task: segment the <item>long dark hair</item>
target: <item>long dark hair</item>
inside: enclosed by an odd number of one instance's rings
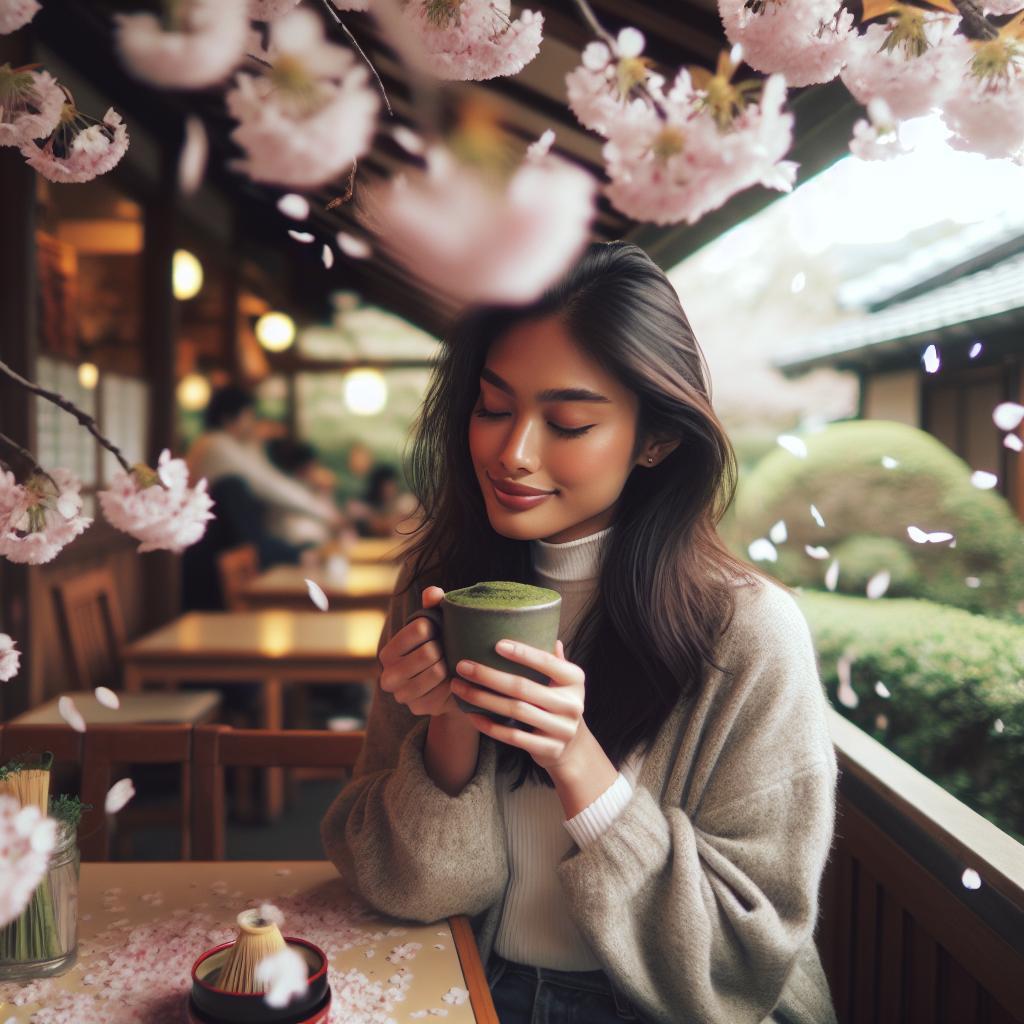
[[[479,376],[491,344],[513,326],[526,321],[557,316],[580,347],[639,397],[638,450],[645,434],[680,440],[678,447],[654,469],[635,468],[624,486],[604,555],[597,592],[576,634],[570,657],[586,671],[586,722],[612,761],[618,765],[638,745],[647,750],[672,708],[699,688],[713,659],[715,646],[732,615],[734,582],[756,574],[727,551],[715,528],[735,493],[736,463],[732,447],[711,406],[706,364],[674,289],[660,268],[636,245],[616,242],[592,244],[565,277],[530,305],[473,307],[457,323],[427,391],[408,458],[408,478],[425,514],[410,551],[413,585],[457,589],[489,578],[530,582],[532,571],[529,542],[503,538],[490,525],[467,445],[470,419],[479,396]],[[519,768],[517,785],[529,776],[551,783],[524,751],[502,745],[501,764]]]

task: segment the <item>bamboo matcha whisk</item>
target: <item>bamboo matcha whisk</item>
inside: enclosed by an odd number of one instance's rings
[[[219,975],[216,984],[217,988],[226,991],[240,993],[257,993],[267,991],[269,984],[256,981],[256,966],[264,959],[286,948],[286,943],[275,921],[262,916],[261,909],[253,908],[240,913],[236,920],[239,930],[239,936],[231,950],[229,959]]]
[[[44,815],[48,813],[51,772],[53,757],[48,751],[42,756],[38,767],[26,767],[23,763],[13,762],[0,768],[0,794],[12,795],[23,807],[35,805]]]

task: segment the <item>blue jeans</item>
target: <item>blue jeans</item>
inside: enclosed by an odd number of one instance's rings
[[[570,972],[528,966],[508,961],[493,953],[487,965],[487,979],[501,1024],[615,1024],[622,1021],[641,1021],[640,1017],[625,998],[614,990],[607,976],[602,971]]]

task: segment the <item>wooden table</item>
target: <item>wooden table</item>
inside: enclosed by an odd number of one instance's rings
[[[229,938],[238,911],[270,900],[285,914],[284,935],[308,938],[328,954],[335,1015],[348,1024],[367,1024],[380,1018],[368,1010],[366,993],[375,992],[374,1009],[403,1022],[416,1018],[437,1019],[430,1010],[444,1010],[447,1024],[499,1024],[475,942],[466,917],[458,917],[428,925],[400,922],[380,915],[355,900],[329,862],[86,863],[81,866],[79,960],[64,976],[41,982],[0,984],[0,1021],[26,1024],[40,1011],[43,1024],[64,1009],[69,1015],[60,1019],[90,1024],[159,1024],[183,1020],[192,962],[204,949]],[[129,942],[134,951],[129,974],[121,979],[111,965],[127,963]]]
[[[390,537],[388,538],[359,538],[350,545],[342,548],[340,553],[344,555],[351,563],[399,562],[402,560],[403,548],[409,538],[401,537]]]
[[[246,607],[253,609],[272,608],[287,608],[304,612],[313,608],[306,582],[307,577],[322,587],[332,610],[379,608],[386,611],[398,579],[399,565],[392,563],[375,564],[351,564],[344,574],[333,575],[327,570],[285,565],[274,567],[262,573],[242,588],[239,597]]]
[[[370,682],[378,675],[376,649],[386,616],[379,610],[336,612],[270,610],[244,612],[190,612],[128,645],[123,653],[125,691],[138,692],[148,683],[172,688],[185,681],[219,685],[257,684],[261,691],[260,725],[267,729],[283,728],[284,688],[296,684],[331,684],[345,682]],[[273,819],[283,807],[284,783],[281,769],[267,769],[266,813]]]

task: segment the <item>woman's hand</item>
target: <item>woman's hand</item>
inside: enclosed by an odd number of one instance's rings
[[[382,668],[379,686],[416,715],[443,716],[456,712],[461,713],[452,695],[450,686],[452,674],[444,659],[442,649],[436,638],[438,628],[427,618],[417,618],[397,632],[381,650],[379,658]],[[443,599],[444,591],[438,587],[428,587],[423,592],[423,606],[428,608],[437,605]]]
[[[456,678],[450,682],[451,692],[481,709],[514,719],[533,729],[529,732],[498,723],[485,716],[466,712],[466,716],[480,732],[502,742],[526,750],[539,766],[552,773],[567,767],[582,748],[584,739],[590,735],[583,718],[585,690],[585,674],[582,668],[565,659],[563,644],[558,640],[555,655],[525,644],[503,640],[496,645],[496,651],[505,658],[533,669],[550,678],[552,683],[547,685],[470,661],[460,661],[456,667],[458,674],[473,683]]]

